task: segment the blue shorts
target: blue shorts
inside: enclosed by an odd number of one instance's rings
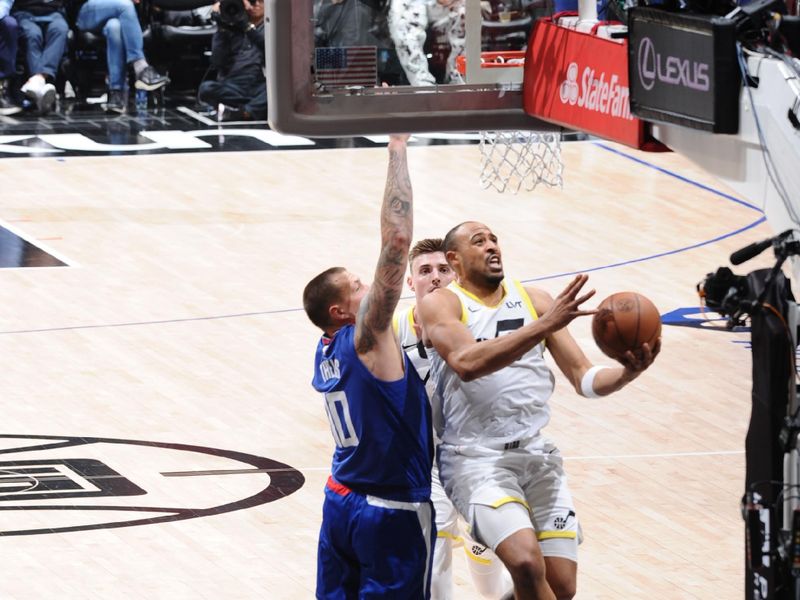
[[[430,501],[413,503],[393,501],[354,492],[330,478],[326,487],[318,549],[317,590],[316,597],[321,600],[378,599],[427,600],[430,595],[430,576],[433,551],[436,535],[433,506]]]

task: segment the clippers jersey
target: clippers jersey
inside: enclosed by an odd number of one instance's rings
[[[548,402],[554,388],[554,377],[543,356],[545,346],[543,341],[505,368],[469,382],[462,381],[433,348],[428,348],[431,364],[431,375],[436,384],[436,396],[443,404],[441,409],[445,426],[441,435],[443,443],[451,445],[476,445],[504,443],[535,436],[549,422],[550,410]],[[460,300],[462,313],[461,319],[478,342],[505,335],[539,318],[527,293],[518,281],[507,278],[501,284],[505,292],[501,301],[494,307],[487,306],[453,281],[448,287]]]
[[[429,500],[433,449],[430,407],[423,383],[404,353],[404,378],[389,383],[375,378],[357,355],[354,344],[354,325],[346,325],[330,339],[323,337],[316,350],[313,387],[324,395],[327,414],[336,445],[333,457],[332,476],[338,482],[360,493],[373,495],[390,500],[413,502]]]

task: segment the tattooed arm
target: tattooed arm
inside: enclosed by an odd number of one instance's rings
[[[377,378],[388,381],[400,379],[405,371],[400,347],[392,328],[392,317],[402,292],[408,254],[412,237],[412,190],[407,166],[406,149],[407,135],[392,135],[389,144],[389,163],[385,190],[381,212],[381,250],[372,286],[361,304],[356,322],[355,341],[356,349],[362,361]]]

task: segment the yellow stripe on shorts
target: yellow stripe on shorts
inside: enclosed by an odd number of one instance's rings
[[[575,539],[577,536],[577,532],[573,531],[545,531],[541,532],[537,532],[537,540],[558,539]]]
[[[499,507],[509,503],[515,502],[520,504],[530,511],[530,508],[526,501],[516,497],[509,496],[499,499],[490,505],[494,508],[499,508]]]
[[[474,561],[480,564],[486,565],[491,564],[492,560],[478,556],[473,553],[468,549],[465,543],[464,548],[465,553],[469,559]]]

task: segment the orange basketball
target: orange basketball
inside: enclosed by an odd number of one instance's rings
[[[592,328],[593,337],[599,348],[608,356],[617,360],[628,350],[635,352],[646,342],[651,349],[661,334],[661,319],[657,308],[649,299],[635,292],[620,292],[611,295],[600,303],[598,311],[593,317]]]

